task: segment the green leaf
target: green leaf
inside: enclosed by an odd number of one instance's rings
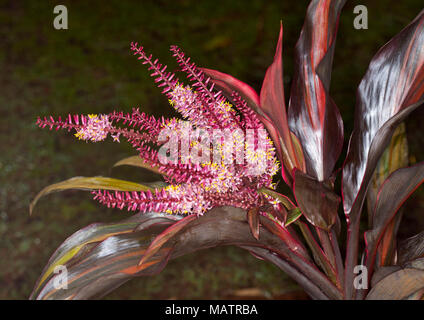
[[[115,163],[113,166],[114,167],[125,165],[139,167],[147,169],[158,174],[164,174],[157,168],[152,166],[147,163],[139,156],[132,156],[123,159]]]
[[[391,140],[390,144],[384,152],[378,163],[371,181],[367,194],[367,201],[370,220],[369,223],[370,228],[372,225],[372,213],[376,202],[378,191],[383,183],[390,174],[396,170],[408,166],[408,146],[406,134],[405,123],[401,123],[394,133]]]
[[[154,188],[144,185],[128,181],[117,179],[105,177],[98,176],[96,177],[76,177],[57,183],[48,186],[41,190],[36,196],[31,203],[29,209],[31,215],[33,211],[33,209],[40,198],[50,193],[62,191],[71,189],[84,190],[106,190],[129,191],[145,191],[149,190],[153,192]]]
[[[288,197],[268,188],[263,187],[259,189],[258,192],[269,196],[280,201],[286,208],[286,209],[291,210],[295,208],[296,207],[293,203]]]
[[[373,211],[376,204],[379,190],[386,179],[391,173],[400,168],[406,167],[409,163],[408,158],[408,146],[406,134],[405,124],[401,123],[394,133],[389,146],[384,152],[379,161],[367,192],[367,198],[368,214],[369,228],[372,228],[373,224]],[[377,251],[376,263],[376,267],[387,265],[392,265],[394,262],[396,251],[396,235],[402,216],[402,210],[400,210],[387,228],[383,236]]]
[[[294,208],[288,212],[288,215],[285,223],[285,227],[286,227],[295,222],[302,216],[302,211],[298,208]]]

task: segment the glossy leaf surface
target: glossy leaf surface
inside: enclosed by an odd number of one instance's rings
[[[143,256],[138,265],[141,266],[147,261],[163,247],[166,242],[177,234],[192,221],[198,217],[195,215],[190,215],[171,225],[154,239],[147,249]]]
[[[355,111],[355,124],[343,170],[343,187],[344,209],[347,214],[359,215],[370,180],[380,157],[388,145],[395,129],[412,110],[420,106],[424,96],[424,53],[422,49],[424,45],[424,10],[415,19],[412,23],[411,23],[389,42],[379,50],[372,60],[365,76],[362,80],[357,92],[357,103]]]
[[[295,57],[295,69],[288,111],[288,119],[291,131],[298,137],[303,148],[307,173],[321,181],[328,179],[331,175],[343,145],[343,123],[339,112],[335,104],[329,95],[332,65],[340,12],[346,0],[315,0],[310,3],[307,12],[305,22],[296,46]]]
[[[266,72],[260,95],[260,108],[267,116],[273,124],[278,133],[278,139],[282,154],[282,160],[290,174],[295,167],[303,171],[304,169],[303,159],[298,158],[288,125],[284,91],[283,76],[282,49],[283,29],[281,25],[278,41],[273,63],[269,67]]]
[[[366,266],[367,265],[369,272],[372,272],[376,251],[379,244],[386,229],[406,199],[415,191],[418,186],[424,182],[424,162],[411,167],[399,169],[389,176],[382,186],[379,192],[373,216],[373,229],[366,232],[365,236],[366,240],[367,260]]]
[[[240,209],[228,207],[215,208],[203,216],[193,220],[161,246],[157,252],[140,266],[139,262],[154,239],[166,229],[183,218],[179,216],[172,216],[155,213],[145,214],[138,214],[122,222],[114,224],[93,224],[77,232],[66,240],[52,256],[37,283],[31,298],[36,299],[84,299],[103,296],[118,286],[135,276],[148,275],[159,272],[170,258],[174,258],[194,251],[222,245],[236,245],[254,251],[256,247],[270,250],[285,258],[288,263],[296,263],[298,259],[302,259],[302,244],[297,243],[293,238],[289,246],[277,235],[262,228],[260,241],[256,240],[251,234],[245,211]],[[66,266],[68,274],[68,288],[64,290],[54,288],[60,274],[54,273],[55,266]],[[323,287],[330,286],[330,294],[337,295],[337,291],[319,275],[317,270],[306,265],[304,272],[316,272]],[[263,223],[271,222],[277,233],[281,227],[264,217],[260,217]],[[271,254],[267,259],[271,257],[279,257]]]
[[[303,214],[310,223],[315,226],[328,231],[336,222],[337,216],[337,212],[341,199],[327,186],[323,183],[297,170],[295,171],[294,193],[300,209],[302,210]]]
[[[161,262],[170,253],[170,247],[164,248],[161,253],[157,255],[141,268],[137,268],[137,263],[146,250],[147,247],[156,236],[168,226],[182,218],[178,216],[172,216],[154,213],[139,214],[120,222],[107,224],[99,223],[90,225],[78,231],[68,238],[53,254],[38,281],[31,296],[34,299],[80,299],[102,295],[108,292],[107,288],[113,288],[133,274],[149,274],[159,271],[162,267]],[[67,267],[67,289],[61,289],[56,286],[60,277],[60,273],[54,271],[63,266]]]
[[[258,94],[252,87],[245,83],[228,74],[216,70],[205,68],[199,68],[204,72],[206,76],[210,77],[217,87],[222,90],[226,95],[231,96],[232,92],[234,91],[238,92],[241,97],[245,100],[249,107],[255,111],[260,113],[259,108],[260,103]]]
[[[368,221],[368,225],[371,230],[373,223],[372,218],[379,190],[386,179],[391,173],[398,169],[408,166],[409,161],[408,156],[408,146],[407,142],[405,125],[403,122],[395,131],[389,145],[384,152],[379,161],[376,168],[369,187],[367,193]],[[399,225],[402,218],[402,209],[396,215],[396,217],[390,222],[382,236],[380,243],[377,249],[375,267],[377,268],[384,265],[392,265],[395,261],[397,241],[396,242],[396,237]]]

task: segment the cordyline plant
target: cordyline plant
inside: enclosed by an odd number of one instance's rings
[[[403,120],[424,102],[424,11],[376,54],[358,88],[354,128],[342,170],[341,198],[336,192],[334,184],[338,170],[334,168],[343,147],[343,121],[329,93],[332,63],[340,13],[345,1],[335,0],[312,0],[308,8],[305,23],[296,46],[295,68],[289,103],[286,109],[283,86],[282,31],[281,27],[274,60],[266,73],[259,96],[251,87],[229,75],[213,70],[197,67],[174,45],[170,50],[191,82],[191,87],[180,82],[177,77],[134,42],[130,49],[151,71],[155,81],[183,119],[157,119],[136,109],[129,113],[115,112],[99,115],[70,115],[64,118],[43,117],[37,120],[38,126],[72,131],[80,139],[95,142],[111,137],[115,141],[126,139],[139,152],[137,156],[124,159],[116,164],[138,166],[163,175],[164,183],[149,185],[102,177],[77,177],[49,186],[40,192],[31,205],[31,210],[41,196],[54,191],[69,189],[91,190],[96,200],[107,206],[135,212],[133,216],[119,223],[92,224],[73,234],[54,253],[36,284],[31,299],[76,299],[101,297],[133,277],[158,273],[172,259],[197,250],[224,245],[234,245],[276,265],[293,278],[314,299],[420,299],[424,297],[424,232],[398,244],[396,237],[401,217],[401,205],[424,180],[424,162],[408,167],[407,147]],[[342,253],[339,246],[341,222],[337,212],[342,198],[347,228],[346,251]],[[278,171],[293,192],[293,196],[278,193],[273,182]],[[233,144],[223,143],[222,136],[213,145],[202,133],[228,132]],[[60,274],[53,272],[58,265],[68,269],[67,290],[55,285]],[[173,138],[170,132],[179,138],[180,156],[169,148],[161,151]],[[362,212],[368,212],[368,224],[363,235],[360,226]],[[220,155],[220,161],[196,161],[212,153]],[[227,161],[241,152],[244,161]],[[270,136],[260,137],[260,132],[267,132]],[[165,139],[160,138],[163,132],[168,132]]]

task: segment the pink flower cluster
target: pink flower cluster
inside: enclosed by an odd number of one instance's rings
[[[257,192],[260,187],[274,188],[272,179],[279,166],[272,141],[267,135],[265,147],[246,154],[253,159],[266,159],[263,173],[259,175],[250,174],[251,169],[247,163],[214,163],[210,162],[194,163],[187,161],[179,161],[175,163],[162,163],[159,159],[158,150],[154,147],[160,147],[164,142],[157,139],[163,129],[177,130],[183,122],[191,128],[201,128],[206,130],[219,129],[239,133],[234,135],[236,143],[234,153],[238,149],[246,150],[246,139],[240,137],[240,132],[245,132],[251,129],[265,129],[254,112],[248,108],[244,101],[235,91],[230,102],[220,92],[215,90],[211,80],[175,46],[171,46],[171,51],[187,77],[192,82],[191,86],[181,84],[174,73],[166,71],[167,67],[162,65],[144,52],[143,48],[132,42],[131,49],[143,64],[147,65],[158,86],[162,88],[171,105],[182,115],[183,119],[157,119],[133,108],[132,113],[114,112],[109,114],[84,116],[70,115],[65,119],[49,117],[38,118],[37,123],[41,128],[76,130],[75,136],[83,140],[94,142],[102,141],[110,134],[114,141],[119,142],[123,136],[134,147],[145,164],[161,173],[168,185],[163,188],[145,192],[93,191],[94,199],[107,206],[121,209],[126,208],[130,211],[152,211],[182,214],[202,214],[214,207],[228,205],[245,209],[270,204],[270,200]],[[194,148],[196,143],[192,143],[189,148]],[[226,147],[222,145],[222,151]]]
[[[82,140],[91,140],[92,142],[96,142],[100,141],[105,140],[111,128],[111,124],[110,123],[107,115],[99,115],[101,116],[93,115],[88,115],[88,119],[85,123],[85,125],[74,135],[78,138]]]

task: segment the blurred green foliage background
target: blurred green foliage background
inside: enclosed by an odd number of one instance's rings
[[[28,203],[43,186],[75,176],[103,175],[138,181],[153,179],[146,172],[129,168],[110,169],[115,162],[134,153],[128,144],[107,142],[95,144],[78,141],[65,132],[52,133],[35,127],[36,115],[66,115],[70,113],[108,113],[115,109],[129,111],[138,105],[143,111],[156,115],[175,115],[146,70],[129,51],[130,41],[137,41],[172,69],[178,67],[168,51],[170,44],[179,45],[199,65],[229,73],[248,83],[259,91],[267,67],[272,61],[281,19],[284,26],[284,59],[286,94],[291,81],[293,52],[303,21],[308,1],[270,0],[265,1],[147,0],[134,1],[116,0],[30,1],[0,0],[0,299],[26,299],[49,257],[65,238],[90,223],[120,220],[128,216],[128,212],[103,208],[93,201],[87,192],[70,192],[51,195],[40,201],[32,217],[28,215]],[[134,279],[107,297],[113,299],[165,299],[228,298],[234,296],[234,289],[258,288],[263,298],[304,298],[298,287],[275,267],[256,259],[238,248],[218,248],[193,254],[173,261],[158,276]],[[422,0],[374,0],[370,1],[348,1],[342,14],[335,56],[331,94],[339,107],[345,122],[346,143],[352,130],[356,88],[372,57],[378,49],[415,17],[423,7]],[[423,212],[423,191],[407,203],[406,224],[401,230],[401,235],[416,233],[424,229],[424,216],[419,219],[412,212]],[[419,111],[407,124],[412,161],[422,156],[423,139],[418,133],[423,112]],[[353,9],[358,3],[367,5],[369,12],[369,30],[353,29]],[[68,6],[69,30],[55,30],[52,23],[54,18],[53,9],[58,3]]]

